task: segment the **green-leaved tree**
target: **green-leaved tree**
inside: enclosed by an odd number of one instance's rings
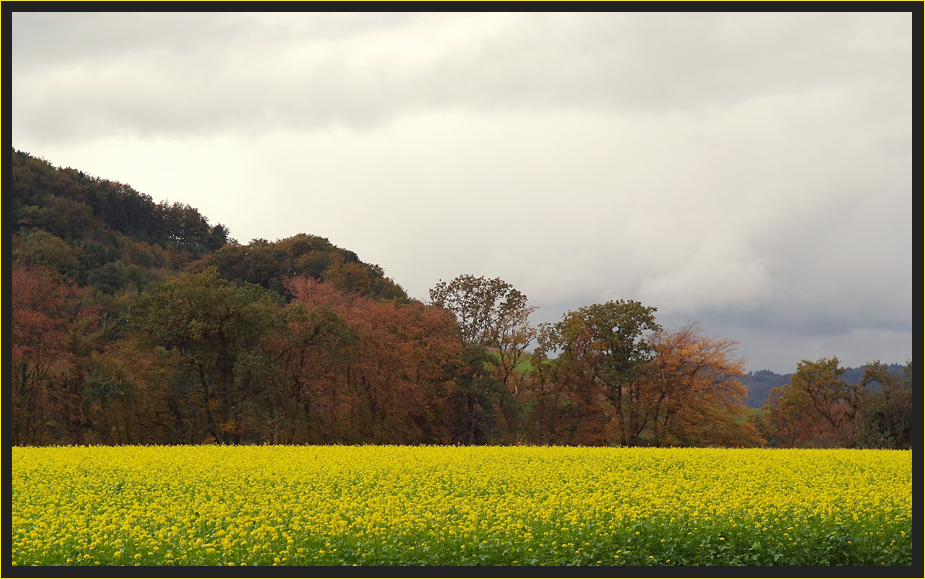
[[[645,332],[661,330],[654,317],[656,309],[631,300],[619,300],[587,306],[565,313],[561,322],[541,325],[532,363],[539,371],[546,388],[570,393],[564,397],[567,407],[581,411],[573,411],[569,442],[602,444],[604,439],[603,425],[591,429],[595,415],[615,424],[617,441],[622,445],[635,445],[645,423],[636,371],[652,359],[652,350],[645,338]],[[586,440],[573,438],[577,427],[587,429]],[[547,363],[549,353],[560,351],[558,357]],[[608,410],[602,413],[602,405]]]
[[[185,274],[169,277],[149,294],[143,295],[133,309],[132,320],[148,345],[178,351],[180,378],[193,387],[182,404],[174,400],[175,411],[200,416],[184,417],[203,419],[203,427],[219,444],[239,443],[244,429],[246,402],[257,394],[272,370],[272,363],[264,353],[263,342],[276,328],[275,304],[266,291],[255,285],[236,286],[220,278],[215,268],[209,268],[198,274]]]

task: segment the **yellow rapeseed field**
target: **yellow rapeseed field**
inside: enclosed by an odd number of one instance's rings
[[[573,448],[555,447],[198,447],[84,447],[14,448],[12,454],[12,558],[15,565],[305,565],[467,565],[644,565],[707,564],[774,565],[910,565],[912,560],[912,460],[910,451],[838,450]]]

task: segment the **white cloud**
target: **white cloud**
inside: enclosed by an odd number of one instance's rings
[[[662,309],[665,313],[688,312],[725,308],[746,308],[755,304],[772,292],[772,279],[768,271],[767,260],[756,256],[737,239],[714,236],[706,239],[698,245],[694,245],[694,250],[673,268],[653,278],[642,280],[639,294],[646,303],[665,304]]]

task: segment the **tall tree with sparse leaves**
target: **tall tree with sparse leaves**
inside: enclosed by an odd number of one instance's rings
[[[508,283],[498,278],[490,279],[467,274],[456,277],[448,283],[441,280],[429,293],[432,304],[452,312],[459,323],[463,340],[467,343],[474,343],[498,351],[496,378],[517,394],[519,386],[515,379],[515,370],[528,346],[536,336],[536,331],[529,323],[529,316],[536,308],[530,305],[525,295]]]

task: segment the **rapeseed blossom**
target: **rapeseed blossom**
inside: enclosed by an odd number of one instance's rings
[[[13,561],[15,565],[514,565],[697,565],[912,564],[912,452],[867,450],[681,449],[526,447],[201,447],[84,447],[14,448],[12,470]]]

